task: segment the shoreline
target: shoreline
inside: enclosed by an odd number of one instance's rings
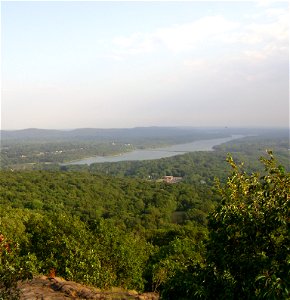
[[[65,163],[58,164],[61,166],[72,165],[90,165],[94,163],[118,162],[121,161],[131,161],[152,160],[164,158],[173,156],[177,155],[181,155],[186,153],[200,151],[215,151],[214,147],[228,142],[232,140],[238,139],[246,137],[246,135],[229,135],[228,137],[216,138],[212,139],[208,139],[194,140],[196,141],[186,143],[169,145],[165,147],[154,148],[136,149],[132,151],[126,152],[121,153],[117,155],[99,156],[98,155],[72,161]],[[177,149],[180,148],[189,146],[194,147],[193,143],[194,145],[199,143],[204,143],[205,145],[200,146],[195,149]],[[218,142],[210,145],[207,145],[208,142]],[[161,154],[163,151],[163,155],[155,155],[157,154]]]

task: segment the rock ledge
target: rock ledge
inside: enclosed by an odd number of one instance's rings
[[[21,282],[17,285],[20,290],[20,300],[53,300],[76,299],[85,299],[108,300],[158,300],[159,298],[158,294],[154,293],[148,293],[138,294],[135,292],[116,291],[101,291],[95,288],[86,286],[72,281],[67,281],[63,279],[58,277],[50,278],[46,276],[36,276],[32,280]]]

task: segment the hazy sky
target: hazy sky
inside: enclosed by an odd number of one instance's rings
[[[161,126],[289,126],[289,63],[288,2],[226,2],[213,1],[169,2],[57,2],[9,2],[1,1],[2,65],[2,129],[16,129],[32,127],[43,128],[112,127]]]

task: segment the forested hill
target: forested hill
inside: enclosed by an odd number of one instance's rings
[[[42,140],[65,139],[71,140],[72,139],[84,140],[91,139],[104,140],[127,141],[132,141],[132,139],[157,138],[161,139],[164,138],[179,138],[183,140],[188,139],[193,139],[217,137],[231,134],[232,130],[221,128],[204,128],[182,127],[137,127],[133,128],[114,128],[110,129],[94,128],[83,128],[68,130],[60,130],[40,129],[34,128],[19,130],[1,130],[1,140]],[[235,132],[240,130],[236,129]]]
[[[183,141],[193,141],[199,139],[207,139],[228,136],[235,134],[263,136],[268,135],[285,135],[290,130],[286,128],[250,128],[206,127],[163,127],[153,126],[151,127],[117,128],[83,128],[62,130],[50,129],[44,129],[32,128],[17,130],[0,130],[0,135],[2,142],[16,140],[20,141],[55,140],[61,139],[74,140],[88,140],[86,139],[105,140],[128,141],[134,139],[170,139],[179,139]]]

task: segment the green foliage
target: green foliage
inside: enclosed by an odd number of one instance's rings
[[[124,176],[128,177],[155,180],[159,179],[166,175],[170,175],[183,178],[183,181],[200,185],[201,182],[208,183],[212,183],[215,176],[224,177],[227,166],[224,160],[225,152],[193,152],[191,153],[187,153],[183,155],[178,155],[171,157],[154,160],[134,161],[128,161],[112,163],[96,163],[89,166],[89,171],[96,173],[102,173],[117,176]],[[67,171],[73,167],[71,166],[66,166]]]
[[[94,285],[103,288],[114,286],[136,289],[141,291],[145,288],[152,287],[153,281],[158,278],[158,270],[163,268],[164,260],[158,265],[158,257],[159,247],[163,247],[163,252],[170,249],[170,244],[177,238],[189,241],[188,236],[203,236],[204,223],[195,221],[195,214],[187,215],[187,211],[195,209],[204,215],[212,206],[211,200],[203,201],[203,197],[196,186],[185,184],[170,185],[133,179],[115,178],[87,173],[67,172],[29,171],[16,172],[2,171],[0,175],[1,182],[0,187],[1,204],[0,209],[0,220],[3,227],[3,233],[8,234],[19,244],[18,259],[31,255],[35,258],[33,265],[36,273],[48,274],[53,268],[57,275],[67,279]],[[183,218],[176,220],[176,214],[180,214]],[[173,255],[168,254],[169,261],[173,261]],[[153,265],[155,270],[154,280],[152,275]],[[171,264],[173,273],[175,264]],[[156,258],[154,263],[149,260]]]
[[[30,254],[23,256],[19,256],[20,249],[19,244],[0,233],[0,299],[18,299],[19,295],[19,292],[17,288],[17,281],[32,278],[32,275],[35,271],[34,264],[35,260],[35,256]]]
[[[102,220],[94,225],[92,229],[96,239],[95,243],[97,248],[99,261],[102,269],[101,272],[101,277],[98,286],[105,288],[112,286],[120,286],[131,289],[143,290],[144,288],[145,280],[143,274],[148,258],[153,248],[140,236],[124,232],[121,228],[115,227],[113,223],[108,220]]]
[[[90,238],[87,233],[85,225],[75,217],[72,217],[65,214],[50,214],[48,216],[36,213],[31,215],[30,219],[25,222],[26,232],[25,232],[30,242],[22,248],[27,253],[34,253],[38,260],[38,268],[41,273],[48,274],[51,269],[56,269],[58,273],[64,276],[69,272],[71,262],[72,264],[74,255],[78,255],[81,250],[85,249],[88,243],[85,241]]]
[[[227,299],[285,299],[289,297],[290,283],[289,277],[290,247],[290,229],[289,225],[290,205],[289,196],[290,180],[289,173],[285,172],[283,167],[278,165],[272,154],[269,150],[269,159],[262,158],[266,173],[262,176],[258,174],[247,175],[229,156],[228,161],[233,169],[233,173],[225,186],[218,185],[218,189],[222,196],[223,201],[211,215],[209,221],[209,240],[207,254],[207,262],[213,269],[214,276],[208,280],[214,280],[215,288],[211,289],[217,299],[224,299],[226,291]]]
[[[202,243],[195,242],[195,241],[186,237],[182,239],[177,238],[172,241],[167,245],[160,248],[158,250],[152,258],[152,287],[154,291],[160,290],[164,296],[173,288],[172,282],[174,277],[175,282],[178,274],[184,272],[186,272],[188,267],[198,263],[202,261]]]
[[[85,141],[73,140],[66,140],[58,139],[46,140],[39,139],[41,140],[34,140],[30,141],[24,140],[14,140],[2,141],[3,146],[2,146],[0,158],[1,158],[1,166],[3,169],[12,168],[18,170],[24,170],[54,168],[59,169],[58,163],[60,163],[97,155],[101,156],[108,155],[113,155],[125,152],[131,151],[132,147],[127,146],[123,144],[117,143],[112,144],[112,142],[107,141],[83,140]]]
[[[151,230],[158,228],[165,228],[173,222],[195,221],[202,225],[206,223],[205,216],[213,207],[213,195],[208,187],[181,183],[173,185],[126,178],[117,178],[81,172],[24,171],[20,172],[2,171],[0,175],[0,204],[10,205],[14,208],[24,208],[40,212],[45,211],[59,213],[65,211],[71,215],[78,216],[84,221],[104,218],[114,220],[116,225],[125,228],[138,231]],[[181,212],[182,217],[179,221],[173,218],[174,212]]]
[[[103,288],[118,286],[129,289],[159,291],[163,299],[285,299],[289,298],[290,242],[289,174],[276,161],[270,151],[268,159],[261,159],[265,167],[263,174],[254,173],[250,175],[229,156],[228,161],[233,173],[224,184],[225,170],[220,162],[222,154],[217,154],[207,161],[207,154],[196,155],[191,165],[200,166],[200,173],[193,175],[195,179],[171,185],[147,180],[106,176],[88,172],[30,171],[20,172],[0,171],[0,232],[5,238],[0,243],[0,253],[1,297],[17,297],[16,282],[37,273],[48,274],[53,268],[58,276]],[[223,174],[214,192],[207,184],[214,179],[207,177],[209,170],[215,170],[214,174]],[[179,173],[178,164],[183,160],[183,167],[191,155],[176,159],[175,171]],[[160,162],[159,167],[167,165]]]
[[[28,212],[18,209],[13,209],[8,206],[4,207],[0,205],[0,299],[17,299],[18,295],[17,285],[17,281],[31,278],[33,273],[36,271],[35,266],[36,258],[33,254],[29,253],[25,255],[21,255],[21,244],[25,244],[28,240],[25,231],[25,227],[23,223],[29,216]]]
[[[205,250],[201,252],[201,257],[188,262],[185,267],[173,266],[174,263],[163,258],[157,260],[157,274],[162,281],[161,290],[162,299],[290,299],[290,230],[289,223],[290,208],[289,199],[290,177],[283,167],[278,164],[271,151],[268,158],[261,159],[265,167],[265,172],[261,175],[255,173],[248,175],[243,169],[243,165],[238,166],[229,155],[228,161],[234,171],[224,186],[217,180],[217,189],[223,199],[214,212],[210,214],[208,226],[209,235]],[[164,264],[164,273],[160,272]],[[170,256],[171,250],[165,253]]]
[[[154,251],[150,257],[146,270],[145,276],[147,280],[147,289],[152,290],[159,291],[164,299],[178,299],[178,297],[184,295],[186,291],[192,284],[192,277],[188,271],[192,266],[203,262],[203,257],[204,247],[203,243],[206,238],[207,234],[206,230],[188,224],[184,226],[175,225],[165,230],[158,230],[152,233],[151,242],[155,247]],[[182,292],[179,291],[177,287],[180,284]]]
[[[1,262],[0,274],[2,284],[1,288],[10,291],[15,290],[17,280],[25,279],[33,273],[49,274],[51,270],[55,270],[56,275],[75,281],[93,285],[102,288],[108,288],[114,286],[143,290],[144,284],[143,272],[151,250],[150,246],[142,237],[127,233],[115,226],[112,222],[103,220],[94,224],[90,228],[78,218],[63,213],[59,214],[52,213],[48,214],[30,213],[28,218],[18,220],[24,238],[17,244],[3,244],[0,258]],[[4,245],[9,245],[8,251]]]
[[[112,163],[99,163],[93,164],[88,167],[91,172],[95,172],[107,174],[115,176],[122,176],[155,180],[160,178],[165,175],[181,176],[185,182],[198,185],[202,182],[204,184],[212,185],[216,176],[223,182],[226,182],[228,172],[230,172],[230,166],[227,165],[224,158],[228,152],[232,153],[236,161],[245,162],[248,172],[257,171],[262,171],[262,167],[256,159],[263,154],[265,149],[270,147],[275,150],[275,154],[290,172],[289,165],[289,134],[287,130],[275,131],[268,130],[265,132],[259,132],[259,136],[249,136],[244,138],[231,141],[214,147],[215,152],[193,152],[166,158],[156,160],[134,161],[128,161]],[[73,167],[68,165],[65,169],[69,170]],[[78,167],[73,166],[74,170]]]

